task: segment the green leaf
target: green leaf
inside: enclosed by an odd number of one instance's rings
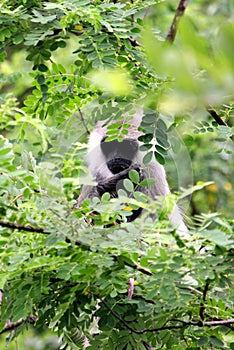
[[[165,160],[163,156],[159,153],[158,152],[154,152],[154,154],[156,161],[160,164],[164,165],[165,164]]]
[[[231,237],[231,236],[222,231],[218,229],[214,229],[212,230],[205,230],[200,233],[200,236],[207,239],[216,244],[221,246],[226,247],[230,246],[234,244],[234,240]]]
[[[7,155],[11,156],[12,154],[12,147],[10,147],[6,148],[8,147],[1,149],[0,152],[0,157],[4,158],[6,157],[2,157]]]
[[[168,259],[168,256],[166,250],[162,248],[159,248],[160,256],[161,259],[165,261],[169,260]]]
[[[184,140],[185,145],[188,147],[192,146],[193,142],[194,144],[194,140],[193,136],[192,136],[188,134],[186,134]]]
[[[146,179],[145,179],[140,182],[140,186],[150,187],[151,186],[155,184],[156,180],[152,178],[148,178]]]
[[[153,113],[147,113],[143,116],[142,120],[142,123],[150,124],[154,124],[157,118],[157,116],[155,112],[151,112]]]
[[[40,85],[44,84],[45,80],[45,79],[44,75],[41,74],[37,76],[37,80],[39,85]]]
[[[48,71],[48,67],[44,64],[39,64],[37,67],[39,71],[43,72],[47,72]]]
[[[140,176],[138,172],[139,171],[134,170],[131,170],[128,175],[131,181],[135,184],[139,183],[140,177]]]
[[[40,86],[42,93],[46,93],[48,90],[48,86],[45,84],[41,84]]]
[[[99,322],[99,326],[102,331],[109,330],[113,329],[115,326],[117,321],[112,314],[106,314],[106,315],[101,318],[100,318]]]
[[[201,336],[199,340],[198,338],[197,345],[199,346],[203,346],[208,344],[209,338],[206,336],[202,336],[202,338]]]
[[[163,132],[161,130],[157,129],[156,132],[156,139],[158,143],[162,146],[166,148],[169,148],[170,146],[170,145],[167,139],[167,135]]]
[[[138,137],[138,139],[139,141],[147,144],[152,141],[153,137],[153,134],[151,133],[149,134],[145,134]]]
[[[8,140],[1,135],[0,136],[0,168],[10,169],[10,168],[12,165],[14,159],[14,155],[12,150],[12,146]]]
[[[209,339],[211,344],[213,345],[211,346],[219,347],[223,347],[224,345],[224,344],[221,340],[214,336],[211,336]]]
[[[102,202],[106,202],[110,200],[110,194],[107,192],[106,192],[102,195],[101,200]]]
[[[151,161],[153,154],[152,150],[151,152],[149,152],[144,156],[143,161],[144,164],[147,164]]]
[[[124,185],[124,188],[129,192],[133,192],[134,190],[134,186],[132,182],[133,181],[131,181],[128,179],[124,179],[124,183],[123,181]]]
[[[152,148],[152,144],[143,144],[145,145],[141,145],[139,148],[139,150],[145,152],[143,151],[147,151],[151,149]]]
[[[156,145],[155,148],[159,154],[160,153],[162,155],[167,155],[168,154],[167,150],[163,147],[159,145]]]
[[[160,118],[159,118],[157,122],[157,128],[164,132],[166,132],[167,128],[167,126],[165,122]]]

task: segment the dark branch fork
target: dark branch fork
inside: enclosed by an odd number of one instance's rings
[[[169,31],[166,38],[167,41],[173,43],[175,39],[176,34],[178,26],[178,23],[180,19],[183,15],[189,2],[189,0],[180,0],[179,4],[178,6],[174,17]]]

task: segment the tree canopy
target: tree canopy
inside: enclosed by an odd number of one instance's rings
[[[2,0],[0,6],[0,275],[1,302],[0,334],[7,335],[7,343],[26,330],[30,324],[37,329],[50,329],[58,336],[60,349],[132,349],[234,349],[233,287],[234,209],[233,184],[234,159],[233,95],[234,77],[234,3],[228,0],[164,2],[153,0],[140,1],[78,0],[51,1],[31,0]],[[156,202],[134,191],[133,184],[140,182],[135,173],[125,182],[126,192],[122,191],[119,198],[112,199],[105,193],[101,199],[86,200],[79,209],[74,206],[84,184],[94,184],[86,165],[87,139],[96,122],[102,120],[115,120],[108,130],[109,139],[121,141],[128,131],[130,118],[138,108],[143,108],[145,121],[141,140],[147,153],[143,162],[148,163],[153,159],[165,166],[172,193]],[[189,235],[182,238],[167,218],[178,200],[186,212]],[[139,219],[130,223],[126,222],[128,211],[123,208],[128,204],[146,209]],[[157,213],[157,221],[150,218],[150,213]],[[134,199],[128,198],[127,191],[132,193]]]

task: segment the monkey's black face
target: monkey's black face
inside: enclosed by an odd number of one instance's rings
[[[128,178],[129,173],[132,169],[138,171],[141,180],[143,179],[140,168],[140,165],[134,162],[136,155],[138,151],[138,144],[137,140],[131,139],[126,139],[121,142],[115,141],[105,142],[106,137],[104,137],[101,142],[101,149],[105,157],[106,161],[106,165],[113,175],[113,176],[107,179],[98,182],[97,191],[100,197],[106,192],[110,193],[111,197],[118,197],[118,189],[124,189],[123,183],[124,179]],[[140,209],[132,210],[132,215],[126,217],[128,222],[135,220],[140,214],[143,208],[138,208]]]
[[[102,151],[105,156],[106,160],[106,163],[109,169],[113,174],[117,174],[124,170],[128,168],[132,165],[132,161],[136,154],[138,150],[138,144],[136,140],[128,139],[126,139],[121,142],[119,142],[116,140],[108,142],[105,142],[106,136],[101,142],[101,147]]]
[[[119,158],[115,158],[108,161],[107,160],[107,165],[108,169],[112,172],[113,175],[118,174],[122,171],[127,169],[132,165],[132,161],[131,161],[127,159]]]

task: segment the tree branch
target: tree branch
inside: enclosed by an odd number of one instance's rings
[[[207,294],[209,289],[209,284],[210,286],[209,282],[206,282],[204,289],[202,298],[200,306],[200,310],[199,314],[202,321],[204,320],[205,305],[206,299]]]
[[[173,43],[175,39],[176,34],[178,25],[180,19],[183,15],[189,2],[189,0],[180,0],[179,4],[178,6],[174,17],[170,28],[166,38],[166,41]]]
[[[136,329],[131,326],[116,313],[108,304],[104,299],[100,298],[99,298],[103,304],[112,315],[117,319],[128,329],[132,332],[136,334],[142,334],[150,332],[156,332],[164,330],[183,329],[181,328],[192,326],[202,327],[206,326],[211,327],[219,325],[223,325],[230,326],[234,323],[234,318],[233,318],[226,320],[212,320],[204,322],[196,321],[195,322],[191,321],[187,322],[182,320],[167,320],[164,326],[156,328],[147,328],[139,330],[140,329]],[[175,324],[170,325],[166,325],[166,324],[170,322],[181,323],[181,325]]]
[[[27,232],[42,233],[48,235],[51,233],[49,232],[48,232],[43,228],[31,227],[33,226],[27,225],[28,226],[15,224],[9,222],[5,222],[0,220],[0,226],[12,229],[13,230],[25,231]]]
[[[128,39],[133,47],[141,46],[141,45],[138,41],[134,39],[130,36],[129,38],[128,36]]]
[[[207,326],[211,326],[224,325],[228,325],[226,326],[234,324],[234,318],[230,318],[232,319],[224,320],[213,320],[204,322],[204,325]]]
[[[37,227],[33,227],[29,225],[22,225],[14,224],[9,222],[5,222],[0,220],[0,226],[4,227],[9,228],[12,230],[17,230],[22,231],[31,232],[49,235],[52,233],[48,231],[45,230],[47,229]],[[124,260],[124,256],[121,256],[114,254],[109,255],[115,260],[113,261],[117,261],[121,258],[123,260],[123,264],[126,266],[130,267],[147,275],[151,276],[152,272],[149,270],[138,266],[138,264],[128,262],[125,258]],[[80,246],[86,249],[87,250],[93,251],[90,245],[80,242],[82,241],[76,240],[74,245]],[[67,243],[71,243],[71,240],[67,237],[66,236],[65,240]]]
[[[6,332],[15,330],[17,328],[22,325],[22,324],[26,322],[33,325],[36,323],[37,319],[37,317],[35,316],[29,316],[26,321],[24,318],[20,318],[17,322],[12,323],[9,319],[6,323],[4,327],[0,332],[0,335]]]
[[[228,124],[224,121],[223,120],[215,110],[210,106],[207,109],[207,110],[209,113],[218,124],[219,125],[228,126]]]

